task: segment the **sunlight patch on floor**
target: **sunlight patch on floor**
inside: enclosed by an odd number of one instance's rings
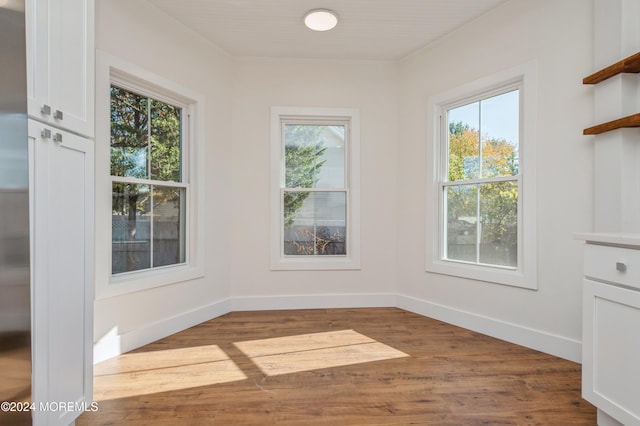
[[[263,373],[269,376],[370,362],[406,357],[406,353],[397,350],[352,330],[339,330],[341,331],[307,334],[233,343],[239,349],[257,365]]]
[[[99,401],[189,388],[229,382],[246,379],[246,375],[242,372],[223,350],[216,345],[201,346],[166,350],[128,353],[99,363],[94,366],[94,400]]]

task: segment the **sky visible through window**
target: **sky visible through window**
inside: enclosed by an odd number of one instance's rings
[[[461,122],[469,125],[472,129],[479,130],[483,138],[495,139],[500,139],[504,138],[509,144],[518,147],[519,143],[519,89],[506,93],[455,108],[448,111],[448,119],[449,123],[456,123]]]

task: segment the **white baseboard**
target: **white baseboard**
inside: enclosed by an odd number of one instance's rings
[[[231,299],[231,311],[264,310],[316,309],[343,308],[389,307],[396,307],[396,294],[388,293],[376,293],[372,294],[326,294],[304,295],[262,296],[255,296],[235,297]]]
[[[262,296],[236,297],[224,300],[201,308],[165,319],[121,334],[115,329],[103,336],[94,345],[94,364],[106,360],[201,323],[233,311],[266,310],[315,309],[373,307],[394,307],[396,302],[396,294],[380,293],[382,294],[330,294],[308,295]]]
[[[230,300],[226,299],[185,313],[161,320],[127,332],[120,334],[114,329],[94,344],[94,364],[119,355],[150,343],[186,329],[230,312]]]
[[[334,294],[234,297],[191,311],[162,320],[119,335],[116,329],[99,340],[94,346],[94,363],[116,356],[201,323],[233,311],[348,308],[385,307],[395,307],[419,314],[536,350],[576,362],[581,362],[581,342],[579,341],[529,328],[403,295],[391,293],[377,293],[373,294]]]
[[[576,340],[525,327],[515,324],[441,305],[404,295],[397,295],[397,302],[396,307],[490,336],[578,363],[581,363],[581,342]]]
[[[602,410],[598,408],[597,411],[597,425],[600,426],[625,426],[620,422],[615,419]]]

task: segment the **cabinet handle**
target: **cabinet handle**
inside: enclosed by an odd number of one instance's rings
[[[616,262],[616,270],[620,272],[626,272],[627,268],[627,266],[625,263],[621,262]]]
[[[46,105],[42,105],[41,109],[41,113],[44,115],[51,115],[51,108],[50,106],[45,104]]]
[[[63,112],[59,110],[55,110],[54,115],[53,114],[54,119],[58,120],[62,120],[63,118]]]
[[[54,133],[52,139],[53,141],[58,143],[62,143],[62,134],[60,133]]]
[[[52,133],[50,129],[43,129],[41,132],[41,137],[44,139],[49,139],[52,137]]]

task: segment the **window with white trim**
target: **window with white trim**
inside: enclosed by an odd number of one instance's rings
[[[353,128],[359,124],[356,110],[300,108],[272,108],[272,269],[354,269],[359,267],[358,184],[358,130]]]
[[[102,298],[195,279],[203,276],[204,233],[203,170],[204,128],[199,119],[203,113],[203,98],[200,94],[121,59],[99,51],[97,55],[96,81],[96,257],[106,261],[95,264],[96,284],[96,298]]]
[[[436,159],[433,181],[429,182],[430,194],[438,209],[430,215],[427,251],[427,271],[535,289],[535,156],[533,131],[535,111],[535,84],[533,67],[528,67],[476,82],[431,100],[430,105],[436,126],[432,142],[433,153]]]
[[[175,101],[159,100],[157,96],[139,94],[139,90],[124,88],[115,81],[110,87],[110,174],[112,185],[112,244],[111,259],[112,275],[182,264],[186,262],[187,225],[186,220],[186,201],[189,194],[187,151],[188,145],[188,135],[182,130],[189,127],[182,124],[189,120],[189,106]]]

